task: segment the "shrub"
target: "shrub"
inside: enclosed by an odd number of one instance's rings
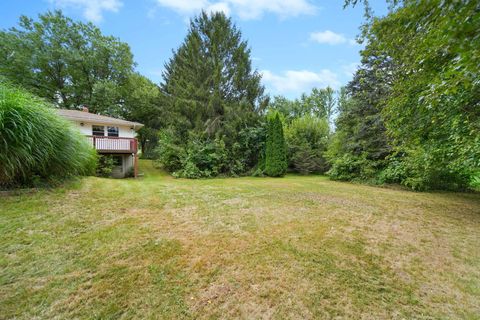
[[[476,171],[478,172],[473,173],[471,177],[470,184],[471,188],[475,189],[480,191],[480,171]]]
[[[328,122],[325,118],[319,118],[308,115],[293,120],[287,127],[285,133],[285,138],[288,149],[288,163],[290,168],[303,174],[308,174],[313,172],[318,173],[322,173],[326,171],[328,167],[324,156],[328,145],[330,132]]]
[[[313,149],[308,145],[295,146],[297,150],[293,151],[289,158],[292,168],[297,172],[303,174],[317,173],[321,173],[325,172],[325,168],[327,167],[322,151]]]
[[[75,175],[85,175],[94,173],[96,165],[96,153],[83,136],[73,128],[69,122],[59,117],[50,105],[21,89],[16,88],[4,83],[0,83],[0,186],[9,187],[19,185],[30,186],[42,181],[57,181]]]
[[[446,159],[441,150],[433,150],[421,148],[416,148],[389,158],[388,166],[381,173],[381,182],[398,183],[417,191],[436,190],[450,190],[455,191],[468,189],[471,185],[471,180],[473,175],[472,171],[462,165],[458,166]]]
[[[183,160],[186,156],[186,152],[183,146],[183,142],[178,140],[172,130],[166,129],[159,132],[158,146],[155,150],[155,160],[154,162],[155,166],[160,167],[160,166],[170,172],[175,172],[182,169]]]
[[[265,174],[272,177],[280,177],[285,175],[287,167],[286,148],[283,131],[283,125],[278,112],[276,112],[268,117],[267,138],[266,142],[265,163]]]
[[[185,158],[182,161],[182,169],[176,172],[174,176],[188,178],[208,178],[227,173],[225,165],[227,156],[224,142],[220,139],[216,139],[213,141],[208,140],[206,141],[199,141],[201,140],[194,141],[188,146]]]
[[[331,179],[335,180],[350,181],[361,181],[371,183],[379,183],[379,173],[385,165],[384,161],[378,160],[367,159],[365,155],[356,156],[347,153],[336,159],[331,162],[331,168],[327,173]]]
[[[96,170],[96,175],[102,177],[110,177],[111,174],[115,165],[114,164],[114,160],[112,156],[110,155],[100,155],[98,158],[98,164]]]
[[[177,177],[192,178],[200,178],[213,177],[219,175],[237,176],[252,173],[249,171],[256,166],[264,148],[265,134],[265,129],[262,125],[253,127],[246,127],[240,130],[237,134],[237,138],[233,140],[229,139],[225,136],[221,136],[209,138],[194,132],[188,132],[186,138],[180,138],[172,129],[165,129],[159,132],[158,146],[155,150],[155,167],[162,167],[173,174]],[[226,143],[230,140],[230,144]]]

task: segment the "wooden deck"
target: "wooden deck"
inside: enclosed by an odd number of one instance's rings
[[[138,150],[138,144],[137,139],[133,138],[116,137],[98,136],[87,136],[87,138],[92,144],[95,149],[100,153],[131,153],[136,154]]]

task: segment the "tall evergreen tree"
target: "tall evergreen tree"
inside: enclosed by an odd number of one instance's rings
[[[245,150],[252,148],[241,133],[258,126],[261,118],[261,112],[265,107],[267,100],[264,96],[264,89],[260,82],[262,76],[251,66],[250,51],[246,41],[242,40],[241,33],[231,20],[222,13],[209,14],[203,12],[191,21],[188,33],[182,45],[174,52],[173,56],[165,66],[164,80],[161,86],[161,101],[168,115],[168,144],[185,149],[185,154],[189,154],[188,150],[192,144],[207,144],[221,140],[221,145],[227,155],[220,158],[225,159],[220,173],[231,173],[238,174],[244,172],[257,163],[258,152],[248,152],[251,156],[247,156]],[[187,162],[198,158],[190,158],[176,163],[183,163],[183,171],[187,166]],[[204,167],[194,163],[189,163],[189,168]],[[209,153],[205,158],[211,158]]]
[[[268,121],[267,136],[265,158],[265,172],[268,176],[275,177],[280,177],[285,175],[287,169],[286,146],[284,138],[283,127],[282,122],[277,111],[274,116],[269,117]]]
[[[329,173],[330,178],[344,180],[375,180],[380,172],[388,164],[386,160],[392,151],[386,130],[382,112],[386,99],[388,99],[391,88],[395,66],[391,60],[377,48],[375,40],[372,38],[367,46],[362,52],[362,63],[349,84],[341,91],[338,106],[338,116],[335,122],[336,126],[336,131],[329,147],[328,156],[331,166]]]
[[[229,125],[237,126],[249,124],[256,119],[259,112],[264,105],[263,87],[260,83],[261,77],[257,71],[252,69],[249,49],[246,41],[241,40],[241,33],[228,17],[221,13],[216,13],[209,15],[204,11],[191,21],[190,28],[184,42],[165,66],[163,89],[164,102],[169,110],[177,116],[172,119],[174,127],[184,127],[199,132],[204,132],[211,136],[219,132],[229,134]]]

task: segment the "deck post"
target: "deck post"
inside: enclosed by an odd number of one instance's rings
[[[134,155],[134,178],[137,178],[138,176],[138,156],[136,152]]]

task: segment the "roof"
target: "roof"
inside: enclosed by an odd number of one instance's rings
[[[129,126],[133,127],[135,130],[139,129],[145,125],[137,122],[133,122],[116,118],[90,113],[85,111],[73,110],[61,109],[57,109],[58,114],[66,119],[73,121],[81,122],[85,122],[99,124]]]

